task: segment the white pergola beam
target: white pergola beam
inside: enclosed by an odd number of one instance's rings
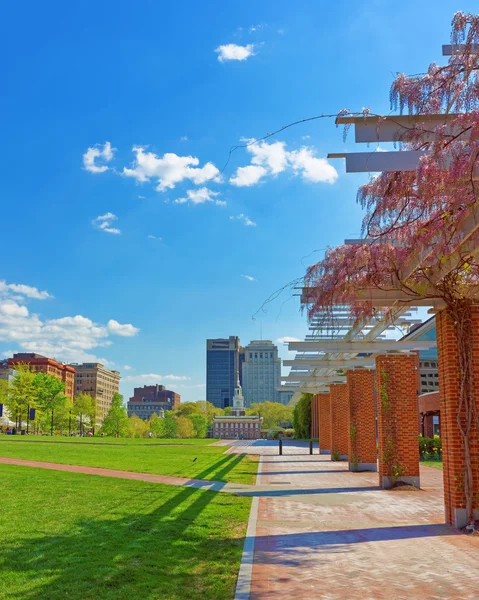
[[[335,383],[346,383],[346,376],[342,375],[291,375],[287,376],[281,377],[281,381],[288,382],[299,382],[322,383],[326,384]]]
[[[459,115],[456,114],[434,114],[430,115],[393,115],[385,117],[371,116],[361,117],[338,117],[335,124],[354,124],[355,130],[355,143],[364,143],[393,142],[400,141],[412,130],[421,131],[421,141],[428,142],[434,141],[435,137],[435,129],[439,126],[446,124]],[[456,126],[452,126],[446,129],[445,134],[453,136],[457,135],[461,132]],[[459,137],[465,139],[470,137],[470,129]]]
[[[328,158],[346,158],[346,173],[365,173],[378,172],[401,171],[416,171],[420,158],[426,153],[423,151],[412,151],[374,152],[365,152],[338,154],[328,154]]]
[[[288,342],[289,351],[306,352],[318,351],[348,353],[368,353],[380,354],[389,352],[402,351],[425,350],[436,347],[436,341],[430,341],[402,340],[374,341],[362,342],[338,340],[336,341]]]
[[[330,369],[352,369],[356,367],[373,367],[375,364],[375,358],[354,357],[350,359],[329,359],[331,360],[312,359],[307,361],[302,361],[301,359],[293,360],[283,360],[283,366],[288,367],[293,367],[297,369],[317,369],[321,368]],[[301,364],[305,362],[305,365]]]

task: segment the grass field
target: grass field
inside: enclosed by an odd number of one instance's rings
[[[7,436],[0,439],[15,442],[28,442],[51,443],[67,443],[118,445],[198,445],[202,446],[210,445],[216,441],[212,439],[200,439],[196,438],[190,439],[133,438],[128,438],[100,437],[96,436],[92,438],[86,437],[46,436],[39,436],[35,435],[25,436],[15,435],[17,436]]]
[[[65,443],[45,441],[45,438],[38,438],[42,441],[31,442],[8,436],[1,436],[0,441],[0,456],[83,466],[90,466],[175,476],[239,483],[254,483],[257,470],[257,457],[233,454],[224,454],[225,447],[206,445],[185,445],[177,446],[142,444],[111,445],[82,442]]]
[[[7,599],[36,600],[152,600],[209,599],[220,600],[233,598],[251,500],[250,498],[192,489],[23,467],[0,465],[2,516],[0,520],[0,597]]]
[[[438,460],[434,460],[430,461],[421,461],[420,465],[421,464],[427,466],[436,468],[442,470],[443,470],[443,462]]]

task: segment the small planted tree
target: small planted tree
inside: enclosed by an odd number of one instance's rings
[[[125,407],[122,395],[116,392],[113,396],[108,412],[103,422],[102,430],[106,435],[113,436],[117,438],[127,436],[129,432],[129,422],[126,407]]]
[[[79,427],[80,435],[83,435],[84,431],[85,424],[90,424],[91,422],[93,406],[92,398],[89,394],[81,393],[76,395],[73,405],[72,412],[76,417],[79,423]]]
[[[65,383],[51,375],[41,372],[36,372],[34,379],[34,385],[36,389],[36,395],[39,408],[43,411],[49,413],[51,418],[50,423],[50,430],[51,436],[53,436],[54,428],[54,413],[56,408],[63,402],[65,397],[63,393],[65,389]]]
[[[15,375],[10,385],[9,392],[7,396],[7,407],[11,415],[15,415],[17,421],[18,427],[22,427],[22,418],[27,416],[28,409],[37,406],[37,388],[35,384],[35,373],[28,364],[19,363],[15,367]]]

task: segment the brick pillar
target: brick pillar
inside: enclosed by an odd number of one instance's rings
[[[338,452],[341,460],[348,460],[349,430],[349,406],[348,389],[347,384],[331,384],[330,389],[331,413],[330,417],[331,425],[331,454]]]
[[[467,519],[463,489],[463,477],[465,466],[463,441],[457,421],[457,416],[459,405],[459,395],[460,373],[456,338],[454,324],[446,311],[441,311],[436,317],[440,406],[440,432],[443,446],[445,510],[446,522],[457,528],[461,528],[467,524]],[[470,350],[472,357],[474,381],[473,390],[477,411],[479,411],[479,307],[472,307],[472,344]],[[479,433],[477,427],[473,425],[470,437],[470,450],[473,469],[473,492],[476,498],[475,511],[475,517],[479,520]]]
[[[376,426],[375,372],[371,370],[361,369],[347,371],[347,382],[349,398],[349,447],[348,451],[349,461],[349,470],[354,471],[360,470],[377,471]]]
[[[416,354],[390,354],[376,357],[376,370],[378,413],[378,457],[380,485],[384,488],[389,488],[396,482],[404,482],[420,488],[419,463],[419,454],[417,428],[418,418],[417,379],[418,359]]]
[[[331,418],[330,393],[318,394],[319,402],[319,445],[321,454],[329,454],[331,451]]]
[[[319,437],[319,413],[318,409],[319,409],[318,405],[319,401],[318,395],[313,395],[311,403],[311,426],[310,437],[314,439]]]

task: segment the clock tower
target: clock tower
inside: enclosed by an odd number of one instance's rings
[[[242,392],[242,388],[240,384],[239,378],[238,377],[237,385],[234,390],[234,395],[232,405],[232,416],[245,416],[245,409],[244,398]]]

